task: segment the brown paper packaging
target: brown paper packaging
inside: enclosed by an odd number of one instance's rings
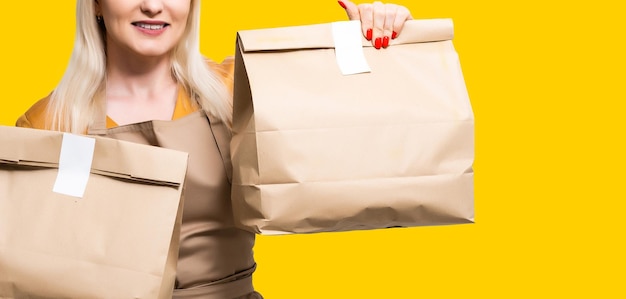
[[[171,298],[175,280],[182,203],[181,196],[187,165],[187,153],[100,137],[96,137],[91,168],[84,196],[80,198],[52,192],[58,172],[60,151],[64,135],[58,132],[10,127],[0,127],[0,298]]]
[[[388,49],[376,50],[368,40],[362,39],[363,52],[372,72],[345,76],[338,69],[330,24],[243,31],[238,33],[236,53],[232,155],[234,169],[233,190],[233,207],[237,223],[245,229],[264,234],[306,233],[400,227],[470,223],[474,222],[473,188],[474,118],[457,54],[452,44],[453,30],[452,21],[447,19],[409,21],[398,38],[391,41]]]

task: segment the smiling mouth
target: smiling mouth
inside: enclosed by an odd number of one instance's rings
[[[143,29],[150,30],[160,30],[170,25],[166,23],[160,24],[150,24],[139,22],[134,22],[133,25],[139,27]]]

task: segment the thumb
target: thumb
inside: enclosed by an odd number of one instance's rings
[[[360,18],[359,10],[356,4],[348,0],[340,0],[338,2],[341,7],[344,8],[350,20],[359,20]]]

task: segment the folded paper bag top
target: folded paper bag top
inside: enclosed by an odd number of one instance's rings
[[[97,157],[92,161],[91,173],[148,183],[178,187],[184,182],[186,168],[172,167],[174,165],[186,164],[187,154],[177,151],[166,149],[153,149],[155,148],[107,138],[89,136],[97,140],[93,156]],[[0,127],[0,163],[30,166],[57,168],[62,147],[63,134],[52,134],[48,131],[24,128]],[[159,160],[164,163],[154,163]]]
[[[342,75],[336,63],[331,24],[314,25],[239,32],[236,54],[232,151],[234,172],[233,185],[233,207],[238,226],[262,234],[304,233],[409,226],[469,223],[474,220],[473,197],[474,118],[457,54],[452,44],[452,21],[438,20],[410,20],[395,43],[385,50],[376,50],[363,39],[363,52],[372,72],[350,76]]]
[[[327,23],[325,24],[319,24],[277,28],[263,29],[239,31],[241,50],[245,52],[287,50],[295,50],[333,48],[335,47],[332,29],[333,23]],[[448,40],[452,40],[453,36],[453,23],[451,19],[432,19],[430,20],[412,20],[405,23],[403,31],[397,38],[390,41],[390,45],[430,42]],[[367,47],[372,47],[371,42],[362,37],[362,46]]]
[[[325,24],[243,31],[239,32],[241,42],[240,46],[243,52],[292,50],[299,49],[336,49],[337,64],[343,75],[348,75],[369,72],[370,69],[360,47],[372,47],[371,42],[367,41],[361,33],[361,23],[357,21],[345,21]],[[453,35],[453,25],[451,19],[437,19],[435,20],[415,20],[406,23],[401,37],[391,41],[390,45],[410,43],[418,43],[447,40],[451,40]]]

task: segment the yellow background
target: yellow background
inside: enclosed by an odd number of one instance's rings
[[[624,144],[625,82],[623,10],[611,1],[438,1],[398,0],[411,9],[415,18],[453,18],[455,25],[455,45],[459,53],[476,118],[475,198],[477,224],[469,225],[257,238],[256,256],[259,266],[254,285],[268,298],[621,298],[625,297],[624,220],[626,213]],[[36,100],[50,92],[61,77],[72,49],[74,29],[74,1],[5,1],[0,9],[0,22],[2,70],[0,108],[0,124],[9,125]],[[335,0],[289,1],[208,1],[203,2],[202,52],[217,61],[233,53],[236,30],[328,22],[346,18]]]

